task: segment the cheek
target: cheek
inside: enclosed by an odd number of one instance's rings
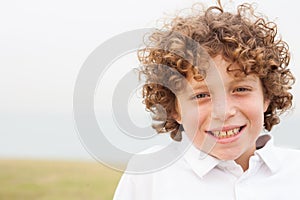
[[[251,123],[252,124],[256,124],[258,127],[263,126],[264,118],[264,108],[263,104],[258,104],[260,103],[253,104],[253,102],[245,105],[250,105],[248,106],[244,106],[243,108],[243,112]]]
[[[210,117],[209,113],[206,111],[205,111],[197,106],[192,106],[194,107],[185,107],[182,111],[182,124],[186,133],[189,134],[194,134],[200,130],[205,124],[206,122]]]

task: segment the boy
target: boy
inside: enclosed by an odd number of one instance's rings
[[[299,151],[278,148],[273,146],[272,137],[268,134],[260,135],[263,128],[269,132],[279,121],[278,114],[282,113],[290,108],[292,104],[292,95],[289,91],[295,80],[288,67],[290,57],[287,44],[281,40],[276,39],[276,24],[255,15],[253,7],[248,4],[239,5],[236,13],[225,12],[218,1],[218,6],[209,8],[202,13],[183,17],[176,17],[161,30],[152,34],[148,47],[139,51],[139,58],[143,66],[140,72],[146,76],[146,83],[143,88],[143,97],[147,109],[155,114],[155,119],[162,122],[153,126],[158,133],[170,133],[172,138],[177,141],[185,139],[192,141],[193,145],[181,158],[172,165],[157,172],[139,175],[124,174],[115,193],[114,200],[141,200],[160,199],[164,200],[195,199],[286,199],[300,199],[300,194],[297,190],[298,181],[300,177],[298,170],[300,166]],[[199,158],[201,152],[207,153],[206,157]],[[165,109],[162,113],[157,105]]]

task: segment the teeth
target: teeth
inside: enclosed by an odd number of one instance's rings
[[[239,128],[236,128],[232,130],[234,134],[238,133],[239,132]]]
[[[229,130],[228,132],[227,130],[227,135],[230,136],[234,135],[234,131],[233,130]]]
[[[213,131],[215,132],[211,132],[215,135],[213,136],[219,137],[220,133],[220,131]]]
[[[238,133],[240,129],[241,128],[236,128],[226,131],[212,131],[211,133],[216,137],[218,137],[223,138],[232,136]]]
[[[224,136],[225,138],[227,134],[226,135],[226,131],[222,131],[221,130],[220,135],[223,139]]]

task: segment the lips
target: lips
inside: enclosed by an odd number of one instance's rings
[[[234,136],[239,134],[240,132],[245,126],[239,126],[241,127],[237,127],[218,130],[207,131],[205,132],[219,139],[226,138],[234,137]]]

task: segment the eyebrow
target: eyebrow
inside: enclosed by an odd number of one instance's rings
[[[248,81],[252,82],[257,83],[257,80],[259,80],[254,77],[256,76],[247,76],[245,77],[241,77],[243,78],[237,77],[239,78],[233,78],[235,79],[229,82],[231,83],[246,82]]]
[[[231,82],[230,80],[229,84],[235,84],[241,82],[246,82],[251,81],[249,82],[257,83],[258,78],[257,80],[255,77],[251,76],[246,76],[248,77],[240,77],[234,78]],[[190,88],[192,88],[194,90],[198,90],[205,89],[209,88],[209,84],[208,84],[204,81],[199,82],[196,86]]]
[[[209,88],[208,84],[199,83],[198,85],[197,83],[197,86],[191,88],[194,90],[206,89]]]

